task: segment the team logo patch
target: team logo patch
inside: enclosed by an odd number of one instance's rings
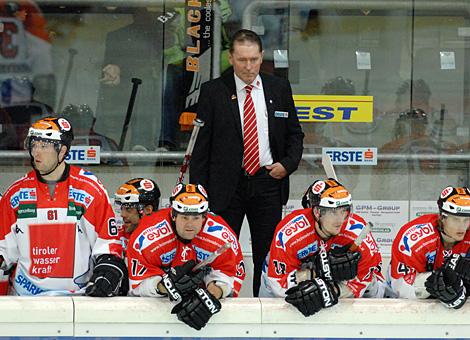
[[[36,218],[37,216],[37,205],[35,204],[20,204],[18,209],[17,214],[18,219],[32,218]]]
[[[311,189],[314,194],[320,194],[325,189],[326,185],[324,181],[318,181]]]
[[[453,189],[451,186],[444,188],[440,195],[441,199],[443,199],[450,195],[452,193]]]
[[[176,185],[172,192],[171,196],[176,196],[176,194],[180,192],[182,190],[183,184],[179,183],[181,184]]]
[[[318,241],[314,241],[316,242],[312,243],[301,249],[297,252],[297,257],[298,259],[302,259],[307,257],[312,254],[316,253],[318,250]]]
[[[168,222],[165,220],[157,224],[149,227],[140,233],[133,245],[134,249],[139,250],[137,251],[142,251],[153,243],[172,233],[171,227]]]
[[[306,229],[306,228],[310,227],[310,224],[306,217],[302,214],[303,215],[296,216],[280,229],[276,236],[276,247],[285,250],[285,245],[290,239],[301,231]]]
[[[168,264],[172,262],[174,258],[176,253],[176,249],[171,250],[171,251],[160,255],[160,258],[163,265],[164,265]]]
[[[194,246],[193,247],[196,253],[196,258],[198,262],[202,261],[208,258],[211,254],[211,253],[201,248]]]
[[[202,185],[198,185],[198,187],[199,191],[206,197],[206,200],[208,196],[206,191]]]
[[[76,238],[76,223],[47,223],[45,224],[33,224],[29,226],[30,246],[30,250],[29,254],[31,261],[29,269],[29,276],[42,279],[47,278],[72,278],[74,273],[75,252]]]
[[[436,251],[434,250],[435,251],[428,252],[425,254],[426,260],[427,258],[427,263],[433,264],[435,261],[436,255]]]
[[[17,293],[21,295],[36,295],[44,292],[45,290],[37,286],[30,280],[28,276],[24,274],[20,269],[17,273],[15,280],[13,285]]]
[[[71,125],[70,125],[69,121],[63,118],[60,118],[58,121],[59,126],[65,131],[69,131],[71,129]]]
[[[140,186],[146,191],[150,191],[154,189],[154,186],[153,182],[147,179],[144,179],[140,181]]]
[[[192,254],[194,249],[190,246],[186,245],[183,245],[180,254],[180,258],[182,262],[186,262],[190,260]]]
[[[83,190],[74,188],[75,187],[70,187],[69,190],[69,200],[73,200],[76,204],[77,203],[84,205],[87,209],[89,207],[92,202],[94,198],[94,197]]]
[[[357,235],[359,235],[362,230],[365,226],[364,224],[359,221],[352,218],[350,218],[347,222],[345,230],[348,231],[352,232]]]
[[[80,169],[79,174],[88,178],[92,180],[97,183],[104,189],[104,187],[101,181],[95,176],[93,172],[84,169]]]
[[[223,240],[230,243],[231,247],[235,254],[238,254],[239,248],[238,242],[236,237],[230,229],[225,226],[220,224],[214,220],[210,218],[208,218],[203,230],[205,232],[213,236]]]
[[[37,200],[36,188],[21,188],[20,190],[13,195],[10,199],[10,204],[12,208],[13,209],[17,208],[21,202],[36,202]]]
[[[399,251],[408,256],[411,256],[412,250],[411,252],[412,247],[416,244],[421,240],[433,234],[434,231],[432,225],[429,223],[425,224],[419,224],[412,227],[404,233],[399,243]]]

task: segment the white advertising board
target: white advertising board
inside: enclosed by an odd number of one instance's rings
[[[379,248],[383,256],[390,256],[393,240],[399,229],[403,225],[408,221],[409,211],[409,201],[391,201],[369,200],[358,200],[353,202],[353,211],[362,217],[367,221],[373,223],[372,233],[379,246]]]

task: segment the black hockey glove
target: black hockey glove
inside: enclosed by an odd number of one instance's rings
[[[194,290],[200,286],[203,282],[204,275],[204,271],[200,270],[192,273],[192,269],[196,264],[195,260],[191,260],[180,266],[176,266],[170,269],[167,274],[163,275],[162,282],[163,286],[166,288],[169,297],[171,301],[177,301],[187,296],[192,294]]]
[[[444,267],[441,267],[431,274],[425,282],[426,290],[434,297],[440,300],[446,307],[451,308],[458,309],[462,307],[467,299],[466,295],[466,291],[462,281],[452,269]]]
[[[192,295],[175,306],[170,313],[177,314],[178,319],[196,330],[202,329],[207,323],[212,316],[220,311],[222,307],[220,301],[205,289],[201,288],[197,288]]]
[[[320,248],[320,251],[309,260],[312,262],[312,278],[319,277],[326,281],[333,281],[332,271],[330,263],[329,258],[328,252],[322,248]]]
[[[354,279],[357,275],[358,269],[358,265],[361,258],[361,253],[357,251],[353,252],[346,251],[345,252],[346,248],[335,248],[330,250],[328,254],[328,258],[334,282],[337,282]]]
[[[117,296],[123,279],[127,280],[127,268],[123,260],[116,256],[108,254],[103,254],[98,257],[93,272],[92,276],[86,288],[85,294],[89,296],[102,297]]]
[[[338,303],[338,296],[332,284],[319,278],[314,279],[301,282],[300,284],[287,290],[285,301],[293,305],[306,317],[314,314],[324,308],[330,307]]]
[[[333,249],[328,252],[320,250],[320,252],[313,257],[315,276],[320,277],[325,280],[330,281],[338,282],[352,279],[357,276],[358,264],[361,258],[361,254],[358,252],[350,252],[346,250],[349,248],[337,248]]]
[[[463,257],[457,254],[454,254],[445,262],[444,267],[453,269],[461,280],[462,279],[464,285],[466,288],[467,297],[470,293],[470,257]]]
[[[129,286],[129,282],[128,271],[126,271],[124,276],[121,282],[121,285],[118,294],[120,296],[127,296],[128,293],[130,288]]]

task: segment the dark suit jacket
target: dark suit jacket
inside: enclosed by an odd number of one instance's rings
[[[197,116],[206,123],[201,129],[197,138],[190,165],[190,183],[201,183],[208,191],[211,210],[217,212],[227,208],[238,184],[242,167],[243,157],[243,137],[235,83],[233,68],[229,68],[221,77],[207,82],[202,85],[198,103]],[[280,162],[290,174],[296,170],[301,159],[303,148],[303,134],[296,113],[289,82],[284,79],[264,74],[260,74],[262,81],[268,116],[269,142],[272,155],[274,162]],[[281,182],[281,191],[282,205],[287,202],[289,194],[289,180],[287,175]],[[287,118],[275,117],[275,111],[289,112]]]

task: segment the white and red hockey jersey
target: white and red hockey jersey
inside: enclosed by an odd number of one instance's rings
[[[171,218],[171,208],[166,208],[141,219],[138,227],[132,234],[128,242],[127,252],[129,275],[131,290],[129,295],[140,296],[160,296],[156,290],[156,286],[161,280],[163,275],[171,268],[191,260],[201,262],[226,243],[230,242],[231,248],[221,254],[210,264],[211,270],[209,274],[205,276],[204,280],[206,284],[212,281],[223,283],[229,288],[224,295],[238,296],[245,274],[245,269],[241,247],[235,234],[223,219],[219,216],[209,213],[200,232],[189,242],[182,242],[177,236],[173,228],[173,222]]]
[[[263,268],[260,294],[270,296],[285,297],[285,290],[297,285],[296,273],[306,259],[318,253],[322,245],[328,251],[333,248],[352,244],[365,226],[366,222],[358,215],[351,213],[342,225],[340,233],[326,241],[322,240],[316,231],[312,208],[307,208],[294,211],[283,219],[277,226],[271,246]],[[381,264],[382,258],[377,245],[370,231],[357,250],[362,254],[358,267],[358,275],[351,280],[344,282],[344,286],[356,297],[361,297],[370,284],[377,285],[377,280],[383,283],[384,279],[381,273]],[[349,292],[342,292],[346,296],[350,296]]]
[[[0,255],[4,258],[1,269],[5,270],[17,265],[12,278],[12,294],[25,295],[46,294],[53,291],[74,292],[86,286],[92,274],[92,259],[103,254],[111,254],[121,257],[122,249],[113,211],[106,191],[99,180],[90,172],[75,166],[66,166],[65,180],[56,182],[54,196],[50,195],[48,184],[39,180],[35,171],[31,171],[12,185],[5,193],[0,203]]]
[[[453,254],[459,254],[464,257],[470,253],[470,231],[467,231],[463,240],[455,244],[452,249],[446,250],[443,245],[438,227],[439,214],[428,214],[419,217],[409,222],[402,227],[396,236],[392,245],[392,253],[389,271],[391,288],[399,298],[426,298],[429,296],[424,287],[425,280],[430,275],[432,271],[442,266],[445,260]]]

